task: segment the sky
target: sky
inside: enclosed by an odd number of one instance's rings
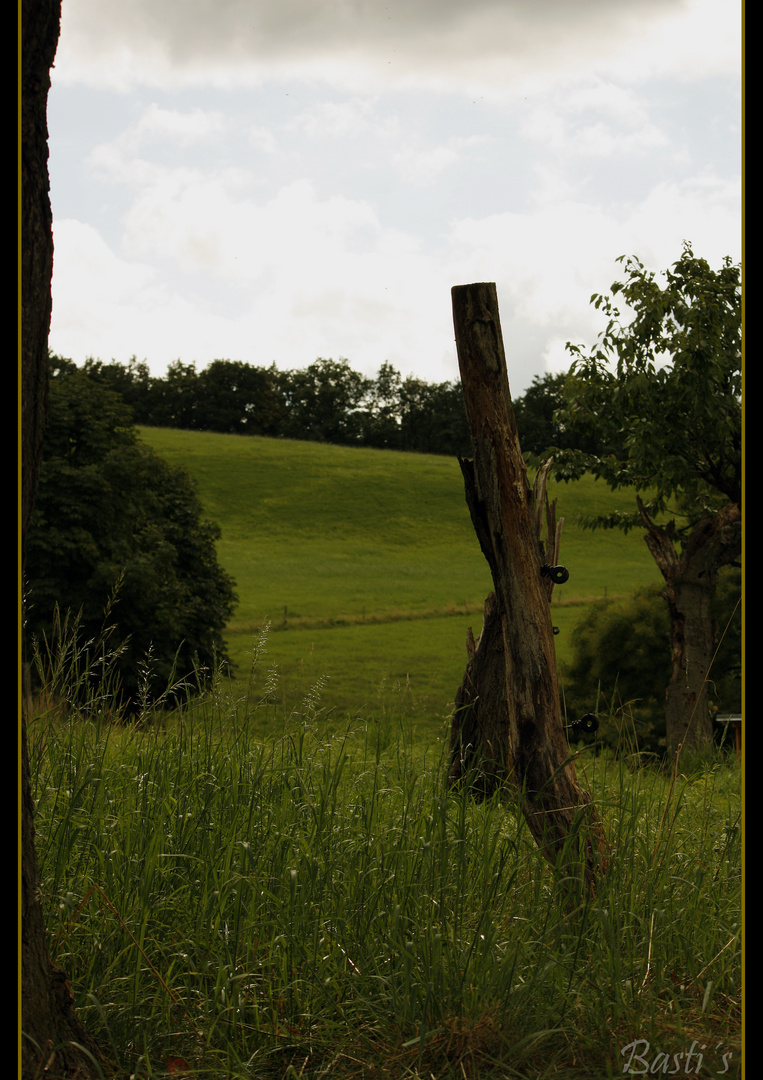
[[[346,358],[353,369],[373,377],[384,363],[429,382],[458,379],[450,287],[477,281],[496,282],[512,395],[522,394],[535,377],[569,368],[565,342],[592,344],[604,325],[590,298],[623,276],[617,257],[633,255],[657,273],[678,260],[685,240],[716,269],[726,255],[741,260],[741,1],[732,0],[259,0],[63,0],[61,32],[49,99],[51,201],[54,220],[52,351],[75,360],[144,360],[159,377],[175,359],[202,368],[217,358],[288,370],[305,368],[317,358]]]

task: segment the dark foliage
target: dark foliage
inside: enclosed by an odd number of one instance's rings
[[[319,358],[305,369],[281,371],[218,358],[198,372],[194,363],[172,362],[163,378],[150,375],[147,365],[133,358],[127,365],[88,359],[81,370],[93,381],[116,392],[131,409],[135,424],[278,437],[426,453],[469,456],[471,448],[460,382],[429,383],[411,376],[404,379],[390,363],[383,364],[375,378],[367,378],[352,370],[348,361]],[[557,408],[559,395],[555,383],[552,390],[545,382],[534,391],[534,409]],[[543,439],[535,438],[530,449],[540,445]]]
[[[569,720],[595,710],[601,723],[598,739],[617,751],[663,755],[666,749],[665,726],[665,688],[671,672],[669,615],[660,587],[638,591],[626,600],[602,601],[591,607],[575,628],[573,658],[563,669],[564,700]],[[711,713],[729,713],[741,709],[741,570],[730,566],[721,572],[713,612],[716,652],[709,678]],[[717,739],[723,735],[719,726],[715,732]]]
[[[348,361],[319,358],[305,369],[280,371],[274,365],[265,369],[239,361],[216,359],[198,372],[195,365],[174,361],[163,378],[150,375],[147,365],[133,358],[127,365],[88,359],[82,369],[90,378],[118,393],[131,408],[135,424],[278,437],[424,453],[469,457],[472,451],[460,382],[429,383],[413,376],[404,377],[386,361],[373,379],[353,371]],[[536,376],[527,391],[513,402],[522,451],[530,459],[570,451],[599,454],[623,450],[610,433],[605,444],[592,429],[580,430],[562,420],[567,374],[559,373]]]
[[[568,714],[571,719],[592,711],[598,715],[601,724],[598,739],[620,751],[665,754],[665,687],[670,677],[670,628],[667,607],[657,590],[639,592],[625,600],[600,602],[592,607],[576,626],[572,660],[563,671],[564,698]]]
[[[350,368],[348,361],[320,358],[303,370],[285,372],[275,377],[285,406],[279,433],[285,437],[344,445],[360,444],[361,439],[363,407],[369,381]]]
[[[110,620],[116,625],[109,644],[122,650],[119,665],[123,698],[135,701],[142,682],[151,697],[162,692],[171,680],[184,678],[227,661],[222,632],[235,604],[234,582],[218,564],[215,545],[220,529],[204,519],[193,481],[183,470],[168,464],[138,440],[130,410],[117,394],[67,362],[56,361],[52,371],[49,414],[37,500],[29,531],[25,571],[27,596],[26,647],[30,653],[32,636],[51,641],[56,611],[78,613],[84,641],[98,637],[111,595],[118,590]],[[150,674],[144,667],[150,656]]]
[[[523,454],[538,457],[561,450],[576,450],[594,454],[616,451],[616,445],[603,446],[594,427],[581,432],[563,421],[561,412],[566,404],[565,391],[568,375],[562,372],[535,376],[531,385],[513,404]]]

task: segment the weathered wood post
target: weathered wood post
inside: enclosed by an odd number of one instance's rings
[[[539,474],[533,491],[529,486],[511,402],[495,285],[489,282],[452,287],[452,300],[457,352],[473,450],[473,461],[460,461],[465,483],[466,497],[479,543],[491,569],[495,592],[486,599],[483,629],[478,642],[467,641],[468,665],[457,699],[451,734],[450,783],[468,782],[485,794],[510,781],[517,788],[529,829],[545,856],[554,863],[563,852],[564,872],[593,886],[604,848],[603,828],[589,794],[579,787],[562,719],[550,607],[554,582],[565,575],[554,571],[560,534],[546,496],[547,469]],[[546,517],[547,535],[541,538]]]

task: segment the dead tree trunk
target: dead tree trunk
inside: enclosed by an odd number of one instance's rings
[[[469,662],[457,700],[451,735],[451,782],[469,782],[479,792],[489,792],[511,779],[520,793],[523,812],[532,835],[547,858],[554,863],[562,855],[564,872],[593,886],[603,851],[604,831],[589,794],[578,785],[561,714],[549,600],[555,580],[565,576],[554,568],[559,539],[552,506],[548,506],[545,488],[547,469],[539,475],[533,492],[529,487],[511,403],[495,285],[483,283],[453,287],[452,296],[457,349],[474,459],[461,462],[467,501],[478,540],[490,567],[495,591],[486,601],[483,630],[478,643],[468,642]],[[547,521],[546,542],[542,538],[544,513]]]

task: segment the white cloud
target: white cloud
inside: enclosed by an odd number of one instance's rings
[[[496,280],[513,385],[521,390],[543,367],[558,371],[569,365],[563,341],[592,341],[601,328],[599,315],[588,305],[592,291],[606,291],[619,274],[615,256],[632,253],[659,271],[678,258],[684,238],[716,265],[725,254],[736,255],[737,191],[732,183],[707,177],[680,185],[658,185],[642,203],[618,212],[573,201],[455,222],[440,249],[430,249],[417,236],[384,226],[370,204],[337,197],[321,199],[307,180],[289,184],[263,204],[214,184],[185,178],[170,200],[161,183],[141,193],[128,218],[123,257],[113,254],[92,229],[65,221],[56,226],[56,248],[63,275],[54,277],[53,347],[66,354],[68,340],[88,340],[90,354],[123,358],[145,355],[157,370],[177,356],[203,365],[219,355],[283,367],[304,367],[319,355],[348,357],[355,368],[372,375],[386,359],[402,370],[436,382],[457,375],[450,305],[450,286],[480,280]],[[155,256],[179,269],[185,284],[172,292],[150,264]]]
[[[347,99],[338,101],[320,101],[301,111],[289,126],[299,130],[312,140],[341,139],[350,136],[356,138],[360,135],[372,132],[377,136],[392,137],[399,133],[399,126],[394,119],[386,117],[380,120],[375,110],[376,100],[373,96],[360,97],[353,96]]]
[[[170,294],[154,267],[142,262],[121,258],[112,251],[94,228],[78,221],[63,220],[54,222],[53,312],[50,345],[52,350],[81,362],[88,356],[126,360],[133,354],[147,355],[163,330],[173,322],[188,328],[194,321],[194,306],[185,299]],[[164,365],[181,353],[163,356]],[[87,349],[82,353],[82,342],[87,342]]]
[[[479,149],[489,141],[485,136],[455,136],[438,145],[423,147],[419,145],[407,145],[393,153],[391,160],[403,183],[414,187],[423,188],[430,187],[437,178],[450,167],[467,159],[472,160],[479,157]]]
[[[524,136],[541,147],[544,153],[575,158],[611,158],[617,156],[639,157],[669,147],[670,140],[666,130],[654,121],[644,95],[624,86],[594,76],[571,81],[562,88],[540,96],[532,108],[523,115],[520,130]]]
[[[741,254],[739,186],[731,181],[709,176],[675,185],[658,183],[643,201],[629,207],[605,208],[571,200],[541,205],[525,214],[506,213],[481,219],[465,219],[454,225],[451,265],[459,263],[471,280],[496,280],[507,348],[513,350],[520,368],[519,385],[526,385],[533,365],[559,371],[570,365],[563,347],[565,340],[592,343],[603,327],[601,317],[589,303],[593,292],[605,292],[623,274],[615,259],[620,255],[634,255],[657,272],[665,269],[680,257],[684,239],[693,243],[695,251],[717,268],[727,254],[737,261]],[[534,361],[523,346],[532,341],[540,350]]]
[[[93,317],[108,322],[109,315],[103,311],[108,304],[138,300],[142,303],[158,285],[156,271],[148,265],[125,262],[116,257],[94,227],[75,221],[63,220],[54,222],[54,289],[57,305],[64,309],[76,300],[92,309]],[[85,291],[74,275],[67,272],[75,262],[78,271],[89,283]]]
[[[232,201],[220,187],[211,198],[208,187],[192,186],[170,202],[155,188],[152,199],[139,202],[128,220],[124,258],[113,253],[91,228],[64,221],[56,225],[57,268],[51,347],[82,361],[74,342],[88,340],[87,354],[127,359],[134,354],[146,357],[157,370],[177,356],[203,364],[220,355],[284,367],[304,367],[319,355],[348,355],[356,366],[372,372],[388,358],[410,371],[419,357],[435,380],[443,352],[428,341],[435,309],[448,310],[447,278],[438,290],[439,271],[414,237],[381,227],[370,206],[336,198],[320,201],[306,181],[289,185],[266,205]],[[182,292],[169,292],[148,261],[157,254],[183,268],[187,280]],[[205,204],[214,206],[214,215],[200,213]],[[445,344],[450,330],[443,324]]]
[[[742,3],[738,0],[684,0],[684,2],[665,8],[665,18],[657,20],[644,19],[635,5],[631,10],[634,32],[630,47],[617,52],[616,63],[606,69],[625,82],[643,84],[659,79],[674,78],[692,81],[722,76],[737,76],[741,67]]]
[[[642,203],[633,208],[630,220],[630,232],[635,241],[643,236],[642,248],[645,260],[663,269],[680,256],[681,245],[685,239],[694,245],[695,254],[708,260],[712,266],[719,267],[724,256],[730,256],[735,263],[741,260],[742,246],[741,217],[741,176],[722,177],[708,171],[700,175],[689,177],[681,181],[657,183]],[[640,254],[635,247],[632,253]]]
[[[152,103],[142,115],[139,122],[129,132],[126,137],[132,140],[134,148],[158,143],[163,144],[170,142],[182,148],[208,141],[210,137],[220,134],[226,126],[225,116],[220,111],[206,110],[199,108],[184,111],[163,109]]]
[[[270,130],[261,126],[255,125],[250,127],[247,133],[247,138],[250,145],[261,152],[268,155],[272,155],[276,153],[278,149],[278,144],[276,138]]]
[[[699,58],[711,48],[716,71],[727,71],[738,64],[739,5],[728,0],[588,0],[471,0],[470,4],[448,0],[388,0],[382,5],[352,0],[196,0],[179,4],[174,0],[71,0],[63,7],[62,38],[56,78],[123,89],[136,83],[173,89],[192,84],[257,85],[268,77],[309,78],[347,89],[387,85],[463,85],[502,88],[539,74],[603,64],[636,80],[677,70],[692,76],[708,70]]]

